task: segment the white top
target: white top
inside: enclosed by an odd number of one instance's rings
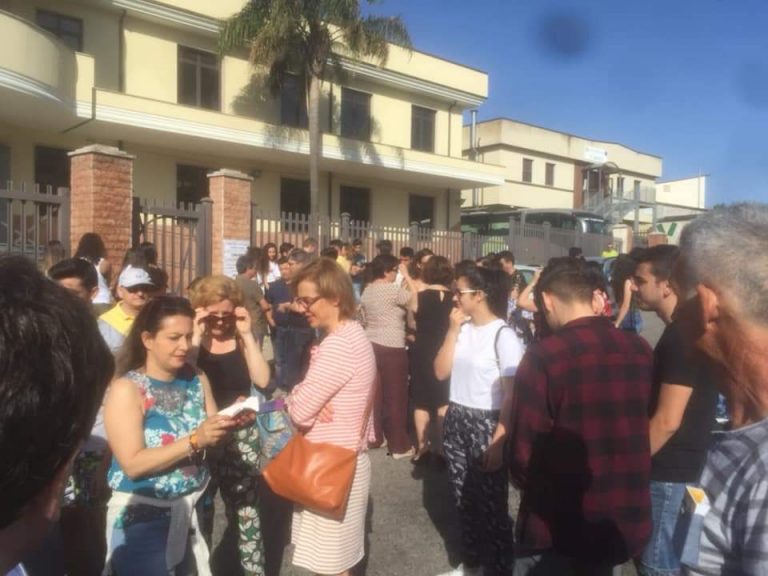
[[[95,265],[98,281],[98,290],[96,295],[93,299],[93,303],[98,304],[112,304],[112,298],[106,278],[101,273],[99,268],[104,259],[102,259]]]
[[[514,376],[524,353],[524,347],[514,331],[501,318],[482,326],[476,326],[469,321],[462,326],[456,344],[450,381],[450,401],[467,407],[488,410],[501,410],[504,393],[500,376],[509,377]],[[497,332],[501,330],[496,348],[501,366],[497,365],[494,344]]]
[[[270,261],[269,266],[269,271],[267,277],[267,283],[270,284],[281,278],[280,268],[278,263],[275,261]]]

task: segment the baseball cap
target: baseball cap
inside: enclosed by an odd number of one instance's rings
[[[137,286],[153,286],[155,285],[149,274],[146,270],[129,265],[120,274],[118,282],[118,286],[126,288],[129,288]]]

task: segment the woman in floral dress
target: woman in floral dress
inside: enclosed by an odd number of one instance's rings
[[[207,378],[186,364],[193,330],[194,313],[185,299],[163,295],[149,302],[137,316],[118,360],[118,374],[123,374],[111,384],[105,403],[105,425],[113,459],[107,481],[114,492],[107,507],[107,559],[105,573],[155,575],[210,574],[207,547],[198,530],[195,505],[208,483],[209,475],[205,460],[206,450],[225,441],[233,430],[247,423],[217,414],[217,408]]]

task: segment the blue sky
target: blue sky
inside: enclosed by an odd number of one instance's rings
[[[489,72],[490,98],[480,109],[479,119],[503,116],[599,140],[618,141],[635,149],[663,156],[663,180],[707,173],[711,175],[708,204],[741,200],[768,200],[768,0],[475,0],[387,0],[374,8],[377,13],[403,16],[416,48]]]

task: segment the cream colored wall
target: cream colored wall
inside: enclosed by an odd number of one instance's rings
[[[72,2],[63,2],[59,0],[9,0],[7,10],[18,15],[31,22],[36,22],[36,9],[44,9],[83,20],[83,52],[95,56],[95,76],[97,87],[113,90],[118,89],[119,79],[118,52],[119,48],[119,13],[109,11],[94,5]]]
[[[704,208],[706,204],[707,180],[707,176],[698,176],[694,177],[659,183],[656,184],[656,194],[658,202],[697,208]]]
[[[587,147],[599,148],[607,151],[607,160],[616,163],[623,172],[646,175],[650,179],[658,178],[662,173],[662,158],[635,151],[619,144],[586,139],[559,132],[504,119],[488,121],[477,124],[477,133],[480,147],[499,145],[504,145],[524,149],[532,154],[540,153],[581,162],[587,161],[584,154]],[[465,150],[469,145],[469,126],[464,128]]]
[[[70,150],[74,150],[90,143],[76,136],[27,130],[20,130],[16,127],[0,124],[0,144],[10,147],[10,165],[12,181],[17,184],[24,183],[31,186],[35,183],[34,150],[35,146],[43,146]]]
[[[175,30],[134,18],[128,18],[126,24],[126,93],[138,96],[175,103],[178,97],[177,82],[177,53],[179,44],[213,52],[215,47],[212,39]],[[412,104],[436,110],[435,154],[460,156],[461,142],[461,112],[455,109],[449,112],[450,104],[415,94],[350,77],[346,85],[350,88],[371,94],[372,142],[403,148],[411,148],[411,116]],[[223,59],[221,79],[222,111],[229,114],[248,116],[277,126],[280,121],[280,103],[278,98],[272,98],[265,87],[263,71],[254,68],[242,57],[228,56]],[[321,119],[324,129],[328,130],[329,94],[333,90],[333,133],[340,134],[341,102],[341,85],[326,82],[323,88]],[[448,141],[449,131],[451,139],[450,150]]]
[[[215,2],[210,0],[157,0],[162,4],[192,12],[216,19],[223,19],[227,18],[240,10],[245,4],[245,0],[216,0]]]

